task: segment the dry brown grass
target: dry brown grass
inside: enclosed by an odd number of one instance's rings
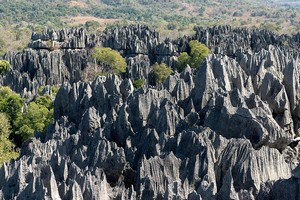
[[[187,3],[182,3],[180,7],[177,9],[176,8],[176,12],[180,13],[183,12],[191,14],[189,15],[197,16],[197,10],[196,12],[195,7]]]
[[[100,23],[101,24],[106,24],[113,23],[119,21],[119,19],[111,19],[99,18],[91,16],[75,16],[77,17],[64,18],[61,20],[68,24],[74,26],[84,24],[88,21],[96,21]]]

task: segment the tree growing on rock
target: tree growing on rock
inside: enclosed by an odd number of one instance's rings
[[[18,94],[13,91],[8,87],[1,87],[0,90],[0,112],[5,113],[6,113],[7,116],[12,125],[15,124],[12,122],[14,122],[21,116],[22,108],[24,103],[24,99]]]
[[[11,131],[11,127],[8,118],[5,113],[0,113],[0,168],[4,162],[6,162],[12,158],[16,158],[18,155],[18,153],[14,150],[13,146],[14,147],[13,143],[9,140],[9,136]]]
[[[10,63],[8,61],[4,60],[0,60],[0,75],[5,72],[8,71],[11,67]]]
[[[134,88],[138,89],[142,87],[144,84],[144,79],[138,79],[134,81],[133,84]]]
[[[173,73],[173,70],[165,64],[164,63],[160,64],[156,63],[152,66],[153,72],[152,70],[152,74],[154,81],[155,84],[159,84],[164,82],[167,78],[169,75]]]
[[[186,52],[181,53],[179,57],[178,56],[177,70],[180,72],[188,65],[193,68],[198,68],[202,62],[209,53],[211,53],[210,49],[205,45],[201,43],[196,40],[192,40],[189,42],[190,52],[189,54]]]
[[[107,65],[103,71],[107,73],[113,73],[118,75],[126,71],[126,69],[127,65],[125,60],[120,54],[120,53],[110,48],[101,48],[95,47],[93,50],[92,57],[99,63],[103,63],[101,64]]]

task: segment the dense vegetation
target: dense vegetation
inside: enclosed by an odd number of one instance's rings
[[[16,123],[16,134],[20,136],[23,142],[30,138],[34,136],[34,131],[41,132],[46,132],[46,128],[48,125],[53,123],[53,101],[50,95],[46,94],[47,95],[40,96],[34,101],[29,103],[27,107],[21,115],[22,116],[17,119]]]
[[[18,155],[18,151],[17,153],[14,149],[14,146],[10,139],[9,140],[9,136],[11,132],[11,128],[9,120],[6,114],[0,112],[0,153],[0,166],[5,162],[11,159],[12,158],[16,158]]]
[[[9,135],[9,138],[18,146],[28,139],[34,136],[35,131],[41,132],[45,132],[46,128],[49,124],[53,123],[53,99],[55,94],[53,92],[53,97],[47,94],[38,96],[35,100],[26,105],[24,99],[18,94],[14,92],[8,87],[0,87],[0,111],[9,123],[9,125],[4,127],[10,131],[5,131],[5,137]]]

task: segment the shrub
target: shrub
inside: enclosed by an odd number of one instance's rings
[[[169,24],[168,22],[167,29],[169,30],[173,30],[177,29],[178,25],[176,22],[170,22]]]
[[[181,53],[179,57],[178,58],[177,69],[180,73],[188,64],[193,68],[198,68],[204,59],[210,52],[209,48],[205,45],[201,43],[196,40],[193,40],[189,42],[190,51],[190,55],[186,52]]]
[[[34,136],[34,131],[42,132],[46,132],[46,128],[49,124],[53,123],[53,110],[46,99],[47,98],[41,98],[35,102],[31,102],[28,106],[26,110],[22,115],[22,119],[19,123],[18,125],[19,129],[16,133],[21,136],[23,142]]]
[[[144,84],[144,79],[138,79],[133,82],[133,86],[137,89],[142,87]]]
[[[101,24],[97,21],[91,20],[92,21],[87,21],[85,22],[85,26],[88,31],[96,30],[100,25]]]
[[[93,52],[92,57],[95,58],[98,63],[104,63],[104,64],[109,66],[109,67],[108,71],[113,73],[117,74],[117,75],[126,71],[126,67],[127,67],[125,60],[120,54],[120,53],[110,48],[101,48],[95,47],[93,50]]]
[[[190,60],[191,67],[196,68],[198,68],[199,67],[201,63],[204,59],[210,52],[209,48],[205,45],[195,40],[193,40],[189,42],[189,45],[191,49],[190,55],[191,57],[191,62]]]
[[[5,60],[0,60],[0,74],[1,74],[9,70],[11,66],[9,62]]]
[[[163,83],[169,75],[173,73],[173,70],[167,66],[167,65],[163,63],[161,64],[156,63],[152,66],[153,70],[153,76],[155,84]]]
[[[23,112],[21,117],[17,124],[18,129],[16,132],[17,136],[18,134],[22,139],[22,141],[25,141],[34,136],[34,131],[42,132],[46,132],[46,127],[54,122],[53,111],[53,101],[50,95],[46,94],[37,98],[34,102],[29,103],[26,110]]]
[[[34,131],[45,132],[48,125],[52,124],[54,120],[53,113],[53,97],[47,94],[40,96],[34,101],[28,104],[27,108],[23,112],[24,99],[20,97],[20,95],[14,92],[8,87],[0,87],[0,112],[6,114],[9,123],[12,128],[12,132],[10,138],[12,138],[18,147],[25,141],[29,138],[34,136]]]
[[[5,113],[0,113],[0,154],[0,167],[1,167],[3,163],[8,161],[12,158],[15,158],[19,156],[18,152],[14,151],[14,147],[13,143],[9,140],[9,136],[11,131],[11,127],[8,119]]]
[[[182,52],[178,58],[177,69],[179,72],[183,71],[183,69],[188,65],[186,64],[190,64],[190,60],[191,58],[188,54],[187,52],[183,52],[183,54]]]
[[[24,103],[24,99],[18,94],[14,92],[8,87],[1,87],[0,90],[0,112],[6,113],[7,116],[10,122],[14,122],[21,116],[22,108]],[[12,125],[14,124],[12,123],[11,123]]]

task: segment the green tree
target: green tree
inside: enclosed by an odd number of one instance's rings
[[[8,161],[12,158],[14,158],[18,157],[18,153],[16,151],[15,152],[13,147],[14,147],[13,143],[9,140],[9,136],[11,131],[11,128],[10,123],[5,113],[0,113],[0,154],[0,167],[1,167],[3,163]]]
[[[16,142],[17,146],[21,145],[25,141],[31,137],[33,137],[35,131],[41,132],[45,132],[48,125],[54,123],[53,110],[53,97],[47,94],[39,97],[34,101],[28,104],[28,105],[23,111],[24,100],[20,95],[14,92],[8,87],[0,87],[0,112],[5,113],[12,128],[12,133],[10,137]]]
[[[184,71],[182,70],[188,65],[186,64],[190,64],[191,57],[189,56],[187,52],[182,52],[178,58],[177,68],[178,72]]]
[[[21,120],[19,120],[18,124],[18,128],[19,128],[16,132],[22,139],[22,141],[25,141],[34,136],[34,132],[36,131],[41,132],[45,132],[47,126],[53,123],[53,102],[50,96],[48,95],[38,97],[34,102],[29,103],[26,110],[22,114]]]
[[[127,66],[125,60],[120,54],[120,53],[110,48],[101,48],[95,47],[93,50],[93,52],[92,57],[95,58],[98,63],[102,63],[101,62],[109,66],[109,67],[107,70],[108,73],[113,72],[111,73],[119,74],[125,72]]]
[[[9,70],[11,66],[9,62],[5,60],[0,60],[0,74],[1,74]]]
[[[188,63],[192,68],[196,68],[200,67],[200,65],[205,58],[210,52],[209,48],[205,45],[201,43],[196,40],[193,40],[189,42],[190,51],[190,55],[186,52],[181,53],[179,57],[178,58],[177,68],[179,72],[183,70],[187,65]]]
[[[144,84],[144,79],[138,79],[133,82],[133,86],[137,89],[142,87]]]
[[[153,70],[154,71],[152,71],[155,84],[163,83],[169,75],[173,73],[173,70],[167,66],[167,65],[163,63],[161,64],[156,63],[152,66]]]
[[[196,40],[193,40],[189,42],[189,45],[191,49],[190,55],[192,59],[191,60],[191,67],[196,68],[198,68],[199,67],[201,63],[210,52],[209,48],[205,45],[201,43]]]
[[[23,104],[24,104],[24,99],[18,94],[13,91],[8,87],[1,87],[0,90],[0,112],[6,113],[10,122],[11,122],[11,125],[14,125],[13,121],[14,122],[21,116]]]

